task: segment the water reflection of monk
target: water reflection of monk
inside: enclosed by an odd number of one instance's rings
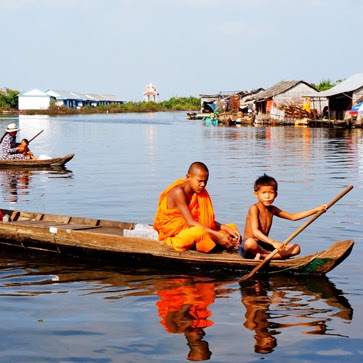
[[[4,200],[8,202],[12,202],[13,203],[18,201],[18,194],[28,194],[28,186],[32,175],[30,171],[22,170],[24,171],[1,171],[0,174],[1,182],[1,186],[3,190],[4,196]]]
[[[168,333],[179,334],[184,334],[187,340],[187,344],[190,350],[186,359],[193,361],[210,360],[211,353],[208,342],[203,339],[205,335],[204,329],[214,324],[210,319],[211,313],[208,306],[214,302],[215,296],[215,284],[211,282],[196,281],[192,282],[188,278],[169,279],[163,286],[158,286],[158,296],[162,299],[156,303],[158,308],[158,312],[161,319],[161,323]]]
[[[266,354],[271,353],[277,345],[276,335],[281,334],[277,329],[292,327],[303,326],[312,327],[312,330],[304,332],[306,334],[324,334],[327,328],[326,323],[327,319],[321,319],[307,322],[289,323],[282,324],[270,321],[272,315],[268,312],[271,304],[281,304],[281,306],[288,305],[288,303],[284,291],[272,291],[271,296],[268,295],[268,290],[263,284],[267,282],[259,281],[255,281],[252,285],[243,287],[242,302],[246,308],[245,321],[244,326],[250,330],[254,330],[255,332],[254,338],[256,339],[255,348],[255,353]],[[299,318],[308,318],[307,314],[302,314]]]

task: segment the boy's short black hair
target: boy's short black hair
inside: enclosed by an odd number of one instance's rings
[[[264,173],[263,175],[256,179],[255,183],[254,184],[254,191],[257,192],[261,186],[272,186],[277,193],[278,189],[278,182],[272,177]]]

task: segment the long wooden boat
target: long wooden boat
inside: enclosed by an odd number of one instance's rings
[[[38,159],[16,160],[10,160],[0,159],[0,169],[38,169],[56,167],[64,167],[66,163],[67,163],[73,158],[75,154],[69,154],[65,156],[42,160]]]
[[[1,248],[10,247],[15,247],[23,250],[49,252],[73,257],[99,260],[106,259],[115,261],[119,264],[127,264],[144,267],[168,268],[173,271],[199,271],[239,273],[251,271],[260,261],[244,259],[236,252],[228,253],[223,251],[206,254],[195,251],[179,252],[162,242],[151,239],[125,236],[126,232],[135,229],[136,223],[38,213],[22,211],[3,210],[3,214],[8,216],[10,220],[0,222],[0,244]],[[349,256],[354,244],[351,239],[334,243],[330,248],[310,255],[283,260],[272,260],[257,272],[259,273],[284,273],[308,275],[312,274],[324,275],[336,267]]]

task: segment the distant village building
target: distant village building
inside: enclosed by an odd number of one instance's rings
[[[159,94],[156,90],[156,86],[151,83],[147,85],[146,84],[146,89],[144,93],[143,92],[143,97],[144,101],[149,102],[158,102],[158,98]]]
[[[264,89],[260,88],[255,90],[249,91],[245,91],[241,90],[237,91],[221,91],[217,94],[199,94],[201,106],[200,113],[221,112],[238,112],[240,109],[248,107],[248,103],[245,102],[246,99],[253,99],[254,96]]]
[[[44,110],[49,108],[50,103],[55,101],[54,97],[36,88],[27,91],[19,94],[18,97],[18,110]]]
[[[277,121],[281,121],[288,117],[298,118],[305,114],[304,107],[308,110],[308,114],[311,110],[311,105],[309,100],[304,102],[304,96],[308,95],[318,95],[320,92],[308,83],[301,80],[293,80],[291,81],[282,81],[271,87],[261,92],[260,92],[251,99],[249,100],[255,102],[255,110],[257,114],[256,120],[267,118]],[[316,105],[317,111],[319,114],[327,103],[321,103],[320,105]],[[286,114],[288,110],[290,114]]]
[[[36,88],[23,92],[18,95],[18,108],[20,111],[25,110],[41,110],[48,109],[53,102],[57,106],[65,106],[69,108],[81,108],[86,106],[95,107],[113,104],[121,104],[126,103],[113,95],[107,94],[84,94],[73,91],[56,90],[50,89],[43,91]]]
[[[312,94],[308,93],[304,95],[311,97],[313,104],[325,103],[327,111],[326,119],[345,120],[351,118],[350,111],[353,107],[356,104],[363,101],[363,73],[356,73],[335,86],[325,91],[320,92],[317,94]]]

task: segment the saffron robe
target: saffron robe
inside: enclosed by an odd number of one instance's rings
[[[214,324],[210,319],[212,314],[208,307],[214,302],[216,293],[215,290],[215,285],[213,282],[207,283],[202,281],[191,284],[184,278],[169,280],[166,285],[159,287],[157,295],[161,298],[156,304],[158,308],[158,313],[161,318],[160,322],[168,333],[174,333],[179,334],[184,332],[189,328],[206,328]]]
[[[208,233],[204,228],[199,226],[189,227],[181,212],[178,208],[170,209],[167,208],[167,198],[170,193],[175,187],[182,186],[186,181],[186,179],[178,179],[167,188],[160,196],[154,224],[154,228],[158,233],[158,239],[172,246],[178,251],[184,251],[195,247],[200,252],[210,252],[216,245]],[[192,215],[194,220],[200,223],[204,226],[211,229],[216,230],[215,217],[211,199],[206,189],[199,193],[195,193],[188,207]]]

